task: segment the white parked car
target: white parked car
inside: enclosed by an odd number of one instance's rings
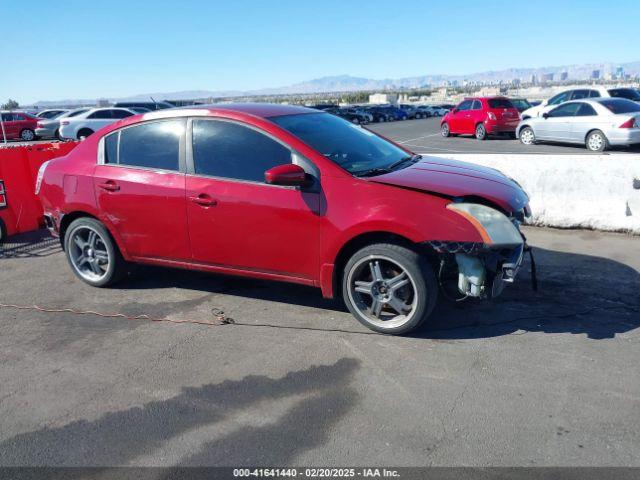
[[[101,128],[124,118],[138,114],[134,111],[127,108],[95,108],[70,118],[63,118],[60,122],[59,134],[61,138],[74,140],[89,136]]]
[[[591,98],[610,97],[612,96],[606,88],[601,86],[591,86],[583,88],[567,90],[559,93],[538,105],[530,108],[521,113],[521,118],[525,119],[533,117],[539,117],[544,113],[548,112],[557,106],[568,101]]]
[[[432,116],[435,116],[440,117],[446,115],[449,111],[449,109],[439,106],[430,106],[428,107],[430,111]]]
[[[522,120],[516,129],[516,134],[524,145],[530,145],[540,141],[548,141],[565,143],[582,144],[589,150],[599,152],[606,150],[610,146],[626,146],[640,143],[640,104],[627,99],[617,98],[597,98],[565,102],[539,117],[532,117]]]

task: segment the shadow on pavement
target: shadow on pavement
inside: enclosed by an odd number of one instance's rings
[[[47,428],[17,435],[0,443],[0,465],[9,466],[27,465],[86,466],[128,465],[138,457],[155,454],[165,443],[192,432],[202,434],[201,430],[233,417],[221,434],[202,443],[200,447],[175,463],[179,465],[220,465],[224,466],[263,465],[290,465],[297,455],[327,442],[331,428],[357,404],[359,395],[349,384],[360,363],[356,359],[343,358],[331,365],[313,366],[304,370],[290,372],[284,377],[273,379],[266,376],[247,376],[240,380],[183,388],[180,394],[164,400],[157,400],[123,410],[108,413],[95,420],[78,420],[59,427]],[[263,418],[258,403],[268,401],[279,402],[287,400],[290,405],[284,414],[273,421]]]
[[[51,255],[60,251],[60,245],[59,240],[51,236],[47,230],[39,230],[37,231],[14,235],[7,238],[4,242],[0,244],[0,259],[16,258],[45,257]]]

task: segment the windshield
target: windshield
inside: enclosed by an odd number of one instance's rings
[[[637,103],[630,100],[622,99],[610,99],[606,100],[602,100],[600,103],[614,114],[633,113],[640,112],[640,104]]]
[[[507,109],[514,108],[514,107],[510,100],[506,99],[498,98],[493,98],[495,99],[490,99],[488,100],[489,108],[492,109]]]
[[[346,170],[355,175],[362,175],[374,173],[378,169],[388,169],[404,159],[410,160],[412,156],[398,147],[369,131],[335,116],[324,113],[289,115],[269,118],[270,120],[299,138],[308,145],[324,155]]]

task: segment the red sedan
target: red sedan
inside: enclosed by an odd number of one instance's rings
[[[1,112],[2,125],[2,129],[0,129],[0,141],[3,141],[3,133],[7,140],[14,139],[19,139],[25,141],[31,141],[36,138],[35,131],[37,123],[40,119],[26,112]]]
[[[297,283],[319,287],[325,297],[341,296],[354,316],[366,326],[379,332],[401,334],[420,326],[432,312],[441,286],[461,297],[491,297],[500,293],[505,283],[512,282],[521,263],[525,246],[518,224],[528,212],[528,197],[517,184],[494,170],[452,160],[425,159],[369,131],[330,114],[302,107],[262,104],[243,104],[152,112],[127,118],[96,132],[65,157],[48,162],[38,174],[37,185],[49,229],[60,238],[73,272],[86,283],[103,288],[123,278],[129,264],[137,262]]]
[[[441,134],[445,137],[460,135],[473,135],[480,140],[485,140],[489,135],[500,134],[507,134],[516,139],[515,132],[520,120],[519,112],[507,97],[473,97],[467,98],[445,115],[441,122]]]

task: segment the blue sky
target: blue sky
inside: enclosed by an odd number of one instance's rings
[[[499,1],[459,1],[407,0],[403,1],[301,0],[120,1],[31,0],[27,9],[22,1],[0,0],[1,33],[0,52],[0,101],[12,97],[23,103],[47,99],[115,97],[148,92],[191,90],[243,90],[281,86],[324,76],[344,74],[374,78],[391,78],[430,74],[460,74],[514,67],[533,67],[609,61],[623,62],[640,60],[637,44],[640,4],[637,0],[597,1],[540,0],[533,2]]]

